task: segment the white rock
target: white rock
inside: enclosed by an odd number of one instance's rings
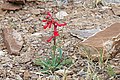
[[[64,46],[66,47],[72,42],[70,41],[69,41],[65,43]]]
[[[30,35],[33,36],[38,36],[42,34],[43,33],[39,33],[37,32],[33,34]]]
[[[110,9],[111,9],[111,7],[105,6],[102,7],[103,10]]]
[[[39,36],[37,37],[42,37],[42,35],[47,35],[47,33],[43,32],[37,32],[35,33],[30,35],[33,36],[37,36],[35,37]]]
[[[24,80],[18,75],[16,75],[16,79],[19,80]]]
[[[65,74],[71,74],[73,72],[66,70],[57,70],[59,71],[55,71],[55,73],[61,76],[63,76]]]
[[[56,14],[56,18],[60,19],[64,19],[64,17],[68,15],[65,11],[61,11]]]
[[[38,53],[38,54],[42,54],[44,51],[43,50],[39,50]]]
[[[5,54],[5,52],[1,51],[0,52],[0,56],[4,56]]]
[[[60,80],[60,77],[56,75],[50,75],[48,78],[48,79],[53,80]]]

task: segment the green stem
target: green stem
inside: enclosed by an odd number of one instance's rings
[[[53,49],[54,51],[53,50],[54,56],[55,58],[56,46],[56,37],[54,37],[54,45],[55,49]]]
[[[54,46],[55,48],[53,52],[54,53],[54,57],[55,57],[56,47],[56,35],[54,38]],[[57,31],[57,24],[56,26],[54,22],[54,31]]]

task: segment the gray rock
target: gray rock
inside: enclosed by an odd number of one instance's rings
[[[92,36],[101,31],[101,29],[99,28],[92,28],[94,29],[90,29],[80,30],[76,30],[70,31],[70,33],[71,35],[83,40],[84,40]]]
[[[31,52],[29,47],[28,50],[19,56],[17,56],[15,57],[15,61],[17,61],[19,63],[25,63],[29,62],[32,58],[32,53],[33,55],[32,50]]]
[[[35,15],[39,15],[40,13],[40,9],[33,9],[32,8],[31,13]]]
[[[12,59],[11,59],[7,56],[3,57],[1,57],[2,61],[1,62],[2,64],[12,61]]]
[[[120,0],[103,0],[107,3],[120,3]]]
[[[32,80],[37,80],[39,76],[36,74],[32,74],[32,78],[31,76]]]

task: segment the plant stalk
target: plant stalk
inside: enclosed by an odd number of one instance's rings
[[[56,37],[54,37],[54,45],[55,49],[53,49],[54,56],[55,58],[56,46]]]
[[[56,46],[56,35],[54,38],[54,45],[55,49],[53,49],[54,51],[53,50],[54,56],[55,58]],[[54,24],[54,31],[57,31],[57,25]]]

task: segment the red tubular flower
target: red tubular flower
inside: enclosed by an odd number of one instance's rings
[[[54,38],[54,36],[52,36],[46,41],[49,42],[53,39],[51,38]]]
[[[47,21],[47,24],[44,26],[43,27],[45,30],[48,26],[50,29],[53,23],[51,22],[53,21]],[[45,20],[44,19],[44,21],[45,21]]]
[[[57,22],[55,22],[56,25],[62,27],[60,26],[65,26],[66,24],[67,23],[60,24]]]
[[[67,23],[60,24],[53,19],[51,13],[49,12],[47,12],[46,20],[42,20],[42,22],[46,22],[46,25],[42,28],[46,29],[47,27],[51,28],[52,24],[54,25],[54,29],[53,36],[52,36],[46,41],[49,42],[53,39],[52,38],[59,36],[59,34],[57,30],[57,26],[62,27],[60,26],[65,26],[66,24]]]
[[[49,26],[47,27],[51,28],[52,24],[53,24],[51,20],[49,23]]]
[[[50,12],[47,12],[47,14],[49,17],[53,17],[52,16]]]
[[[42,20],[42,22],[47,22],[47,20]]]
[[[45,30],[47,28],[49,24],[47,23],[44,27]]]
[[[58,31],[54,31],[54,37],[59,36],[59,35]]]

